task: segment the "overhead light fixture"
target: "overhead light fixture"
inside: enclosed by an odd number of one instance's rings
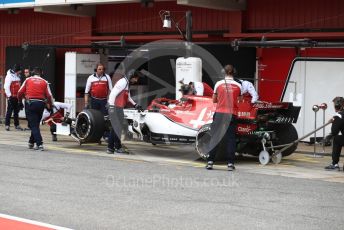
[[[19,9],[17,8],[9,8],[7,11],[8,14],[19,14]]]
[[[164,17],[163,24],[163,28],[167,28],[170,29],[172,25],[171,19],[169,13],[167,16],[167,13]]]
[[[184,40],[189,41],[189,42],[192,41],[192,15],[191,11],[187,11],[184,13],[187,13],[183,17],[176,21],[174,19],[171,14],[171,11],[163,10],[162,10],[158,12],[163,24],[163,28],[169,29],[172,27],[172,23],[175,26],[178,31],[182,36]],[[183,33],[179,26],[179,23],[184,19],[186,19],[186,26],[185,31],[186,29],[186,34]]]
[[[150,8],[154,6],[154,0],[141,0],[141,6],[146,8]]]

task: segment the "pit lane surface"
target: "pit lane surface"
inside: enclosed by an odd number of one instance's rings
[[[327,228],[342,229],[344,212],[344,172],[327,172],[322,169],[330,161],[330,157],[318,158],[309,157],[307,152],[314,147],[302,145],[296,154],[282,160],[282,164],[262,166],[257,163],[257,158],[247,156],[238,159],[237,170],[233,173],[225,171],[225,165],[217,165],[214,171],[203,170],[204,164],[194,152],[192,146],[168,146],[160,145],[154,146],[145,143],[125,142],[132,154],[127,156],[106,155],[106,146],[94,144],[80,146],[69,137],[60,137],[57,143],[50,142],[51,137],[45,127],[44,134],[46,151],[42,152],[27,149],[28,132],[13,131],[7,132],[0,126],[0,175],[1,180],[0,199],[0,213],[11,215],[75,229],[210,229],[238,228],[245,229],[322,229]]]

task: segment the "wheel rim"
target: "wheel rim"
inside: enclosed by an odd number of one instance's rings
[[[87,138],[89,136],[90,130],[90,124],[91,124],[89,116],[85,113],[81,112],[77,117],[76,126],[76,133],[79,139],[83,140]]]
[[[200,129],[196,137],[196,149],[198,153],[202,159],[207,159],[208,157],[208,149],[209,143],[211,139],[211,136],[209,132],[210,128],[211,127],[207,126]]]
[[[263,165],[264,165],[268,164],[270,160],[270,156],[268,152],[263,150],[263,151],[260,152],[259,157],[259,162]]]

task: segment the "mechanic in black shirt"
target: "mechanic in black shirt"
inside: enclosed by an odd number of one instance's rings
[[[344,144],[344,135],[343,137],[344,131],[344,98],[342,97],[335,97],[333,100],[334,105],[336,113],[334,117],[329,120],[332,122],[331,133],[325,138],[328,140],[333,138],[332,159],[332,163],[328,166],[325,167],[326,170],[340,170],[339,163],[338,165],[342,147]],[[340,131],[342,135],[338,135]]]

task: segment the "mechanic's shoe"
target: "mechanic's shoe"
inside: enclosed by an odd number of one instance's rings
[[[33,149],[34,148],[34,144],[32,143],[28,143],[28,147],[29,149]]]
[[[37,146],[33,149],[35,150],[44,151],[44,149],[43,145],[38,145],[40,146]]]
[[[228,167],[228,171],[234,171],[235,169],[235,168],[234,164],[230,163],[226,166]]]
[[[53,135],[52,136],[52,141],[55,141],[53,142],[57,141],[57,135],[55,134]]]
[[[123,148],[120,148],[115,150],[117,152],[115,153],[122,154],[129,154],[129,152]]]
[[[14,127],[16,128],[15,129],[19,131],[23,131],[24,129],[19,125]]]
[[[340,168],[338,164],[333,164],[335,165],[331,164],[325,167],[326,170],[338,170],[339,172]]]
[[[114,154],[115,150],[111,148],[107,148],[107,152],[106,150],[107,154]]]
[[[8,131],[10,131],[10,127],[9,126],[5,126],[5,130]]]
[[[213,161],[208,161],[206,167],[204,167],[208,170],[212,170],[213,168]]]

